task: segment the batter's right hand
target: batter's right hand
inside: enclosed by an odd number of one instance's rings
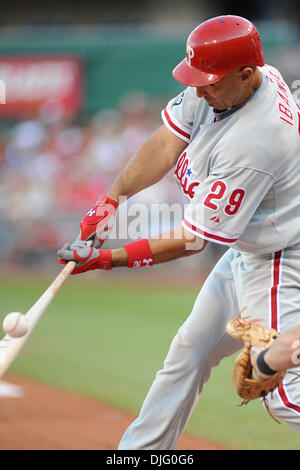
[[[115,214],[118,207],[118,203],[112,199],[103,194],[98,200],[95,206],[85,215],[80,224],[80,234],[77,239],[84,240],[93,240],[93,246],[98,248],[101,247],[104,242],[108,237],[111,230],[115,222]]]

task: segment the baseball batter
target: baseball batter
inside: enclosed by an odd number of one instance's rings
[[[180,94],[169,102],[162,113],[163,124],[136,153],[108,192],[82,220],[80,237],[71,246],[67,244],[57,253],[64,262],[72,259],[79,262],[74,274],[94,269],[110,269],[117,266],[141,267],[200,253],[208,242],[218,243],[229,247],[209,276],[198,295],[192,311],[173,340],[162,370],[158,372],[136,420],[128,427],[118,449],[174,449],[212,368],[223,358],[237,351],[242,345],[226,333],[225,328],[229,319],[238,316],[239,312],[249,320],[259,318],[264,326],[284,333],[300,323],[300,171],[300,112],[287,85],[278,70],[266,64],[260,37],[254,25],[244,18],[233,16],[221,16],[202,23],[191,33],[187,41],[187,56],[173,71],[173,77],[187,87]],[[181,189],[189,201],[181,226],[159,239],[142,239],[113,250],[99,249],[111,229],[119,196],[130,196],[157,182],[173,167]],[[300,384],[297,376],[287,372],[284,382],[268,400],[272,412],[300,433]],[[94,237],[94,248],[88,247],[85,240]]]

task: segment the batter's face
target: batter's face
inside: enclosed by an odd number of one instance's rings
[[[218,81],[207,86],[201,87],[196,87],[197,96],[200,98],[204,98],[207,103],[218,111],[226,110],[243,103],[243,102],[247,100],[254,90],[260,86],[262,78],[258,69],[253,70],[253,68],[247,67],[241,67],[228,73]]]

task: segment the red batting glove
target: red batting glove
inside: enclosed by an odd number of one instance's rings
[[[102,246],[114,224],[115,220],[115,212],[118,207],[118,203],[112,199],[103,194],[100,197],[96,204],[85,216],[80,223],[80,227],[81,231],[80,236],[81,240],[94,239],[93,246],[99,247]]]
[[[70,261],[74,261],[78,264],[74,269],[71,274],[79,274],[88,271],[97,269],[110,270],[112,269],[112,255],[111,250],[103,250],[88,246],[86,241],[78,240],[73,243],[64,245],[64,247],[57,252],[58,258],[59,256],[58,262],[61,264],[65,264]]]

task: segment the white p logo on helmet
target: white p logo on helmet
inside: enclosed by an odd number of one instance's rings
[[[191,64],[192,58],[194,57],[195,53],[194,54],[194,50],[191,46],[187,46],[187,60],[190,66]]]

